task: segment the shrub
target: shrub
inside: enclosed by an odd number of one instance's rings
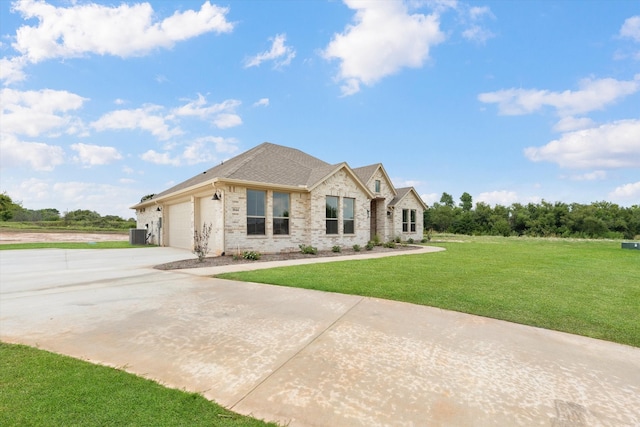
[[[242,255],[242,258],[249,260],[259,260],[261,256],[261,254],[257,252],[253,251],[244,251]]]
[[[367,251],[368,249],[369,251],[373,249],[375,245],[373,241],[369,241],[366,245],[365,247]]]
[[[352,246],[354,252],[360,252],[361,250],[361,249],[360,245],[356,244],[354,244],[353,247]]]
[[[192,252],[197,256],[199,262],[203,262],[205,258],[209,251],[208,244],[212,229],[212,224],[207,225],[205,222],[202,227],[202,231],[199,233],[197,229],[194,232],[194,247]]]
[[[332,252],[336,253],[340,253],[341,251],[341,247],[338,245],[334,245],[332,248]]]
[[[429,241],[429,239],[427,238],[423,238],[421,241],[421,243],[428,243]]]
[[[386,248],[392,248],[392,249],[396,248],[396,242],[392,240],[392,241],[387,242],[382,245]]]
[[[398,244],[402,242],[400,241],[402,241],[400,236],[396,236],[395,239],[395,243],[399,243]]]
[[[371,242],[376,246],[380,246],[382,243],[381,244],[381,239],[379,235],[377,234],[375,234]]]
[[[317,249],[317,248],[310,245],[306,245],[301,244],[299,247],[302,253],[305,254],[309,254],[316,255],[318,250]]]
[[[414,239],[413,238],[409,238],[407,241],[408,244],[412,244],[414,243]]]

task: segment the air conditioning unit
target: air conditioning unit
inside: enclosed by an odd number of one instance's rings
[[[129,242],[132,245],[145,245],[146,243],[146,238],[147,230],[145,229],[130,229]]]

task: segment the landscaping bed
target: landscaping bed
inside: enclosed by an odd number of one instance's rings
[[[345,248],[341,252],[325,251],[320,251],[316,254],[306,254],[301,251],[271,254],[261,254],[259,260],[253,260],[231,255],[208,257],[201,262],[196,258],[177,261],[155,266],[156,269],[163,270],[169,270],[190,268],[211,267],[235,264],[302,259],[325,257],[350,256],[361,255],[384,252],[392,252],[416,250],[420,246],[406,245],[397,245],[396,248],[389,248],[382,246],[375,246],[370,250],[363,248],[357,252],[350,248]]]

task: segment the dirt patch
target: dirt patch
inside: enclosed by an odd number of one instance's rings
[[[7,231],[4,230],[0,232],[0,244],[31,243],[66,242],[93,242],[116,241],[128,241],[130,237],[126,234],[102,233],[63,232],[37,232]]]
[[[352,256],[361,254],[372,253],[410,251],[419,249],[419,246],[398,246],[395,248],[387,248],[380,246],[376,246],[370,251],[363,248],[361,251],[357,252],[350,248],[344,249],[340,252],[324,251],[320,251],[317,255],[305,254],[298,252],[293,252],[273,254],[262,254],[259,260],[249,260],[228,255],[205,258],[201,263],[196,258],[183,260],[168,263],[155,266],[154,268],[161,270],[169,270],[191,268],[214,267],[236,264],[253,263],[299,259],[311,259],[321,257]]]

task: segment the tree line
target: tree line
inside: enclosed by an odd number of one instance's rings
[[[15,202],[6,194],[0,194],[0,221],[22,223],[27,223],[31,225],[44,227],[59,228],[74,227],[108,229],[124,229],[135,228],[136,224],[135,219],[131,218],[126,220],[118,216],[112,215],[101,216],[99,213],[89,210],[80,210],[68,211],[61,214],[56,208],[50,208],[35,210],[24,208],[21,202]]]
[[[441,197],[439,203],[434,203],[424,214],[424,229],[457,234],[480,235],[596,238],[625,239],[640,238],[640,204],[629,207],[622,207],[616,204],[604,201],[587,204],[557,202],[553,203],[545,201],[525,204],[515,203],[509,206],[497,205],[493,207],[483,202],[473,203],[472,196],[468,193],[463,193],[458,204],[454,202],[454,197],[445,192]]]

